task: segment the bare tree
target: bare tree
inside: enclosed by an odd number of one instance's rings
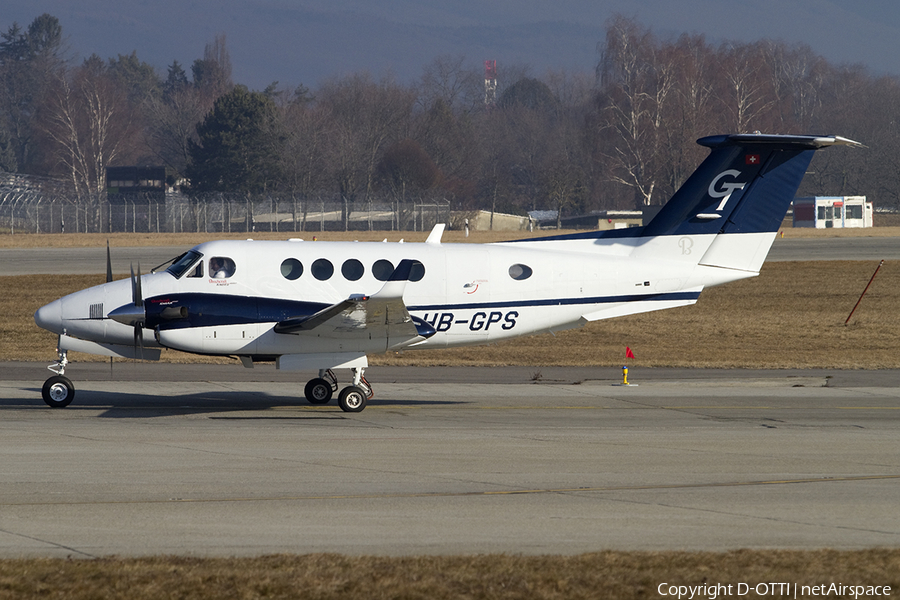
[[[810,47],[804,44],[793,46],[764,40],[761,44],[763,55],[770,66],[773,78],[773,91],[775,100],[781,109],[782,130],[788,132],[793,130],[808,131],[822,106],[820,91],[824,87],[829,71],[827,63],[823,57],[814,53]]]
[[[329,130],[328,116],[325,110],[305,102],[295,102],[279,109],[277,125],[284,140],[280,170],[282,174],[281,187],[291,195],[294,231],[305,229],[306,220],[312,196],[327,186],[327,168],[325,151]]]
[[[197,141],[196,127],[206,113],[197,90],[192,87],[185,87],[165,96],[152,98],[143,105],[147,120],[147,142],[150,150],[162,163],[183,175],[189,159],[189,141]]]
[[[702,136],[720,132],[722,127],[720,116],[716,112],[713,105],[714,84],[712,74],[716,59],[714,51],[701,36],[682,35],[675,43],[666,46],[666,51],[672,53],[676,70],[675,93],[666,108],[666,123],[660,141],[665,159],[663,166],[664,177],[660,178],[662,196],[669,196],[675,192],[704,157],[707,150],[692,142]]]
[[[412,90],[401,86],[390,80],[374,82],[366,73],[331,82],[323,86],[318,95],[318,105],[328,112],[330,123],[329,148],[328,153],[334,179],[345,206],[344,222],[347,226],[348,212],[360,194],[367,199],[373,190],[376,165],[383,151],[390,143],[409,136],[415,96]]]
[[[85,231],[90,227],[100,231],[101,225],[99,205],[106,195],[105,171],[121,154],[129,138],[135,133],[125,93],[111,81],[98,57],[91,57],[69,77],[59,76],[49,99],[46,133],[55,145],[55,155],[71,184],[76,200],[85,214]]]
[[[597,75],[602,87],[597,97],[598,117],[596,134],[598,139],[606,137],[610,141],[598,144],[599,158],[606,162],[605,172],[612,181],[628,187],[633,191],[635,207],[650,205],[659,181],[661,161],[660,142],[665,124],[663,117],[674,88],[676,62],[673,55],[660,52],[652,33],[633,21],[620,16],[613,19],[608,29],[601,60],[597,68]]]
[[[204,51],[204,58],[195,60],[191,68],[193,77],[193,85],[198,91],[204,107],[206,111],[210,110],[217,99],[224,94],[231,90],[234,85],[232,78],[232,67],[229,53],[226,46],[226,34],[220,34],[214,37],[213,42],[206,44]]]
[[[725,44],[719,51],[719,62],[721,73],[721,81],[719,98],[727,115],[733,132],[744,133],[754,130],[771,130],[778,120],[777,116],[773,74],[769,64],[765,59],[764,44],[741,45]]]
[[[428,110],[439,102],[455,112],[476,110],[483,102],[483,79],[476,69],[466,65],[466,58],[461,55],[455,56],[446,55],[437,57],[429,64],[425,66],[418,88],[418,102],[423,109]]]

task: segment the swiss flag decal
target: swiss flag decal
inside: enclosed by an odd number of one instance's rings
[[[745,163],[749,165],[757,165],[760,161],[760,155],[756,154],[749,154],[745,156]]]

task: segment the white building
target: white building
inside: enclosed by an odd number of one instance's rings
[[[817,196],[795,198],[793,202],[793,227],[826,228],[850,228],[873,227],[873,207],[872,202],[867,202],[865,196],[844,196],[838,197]]]

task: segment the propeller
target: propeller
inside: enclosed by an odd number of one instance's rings
[[[138,354],[137,350],[140,346],[140,355],[143,356],[143,331],[146,320],[146,312],[142,295],[141,282],[141,273],[140,264],[138,262],[137,275],[132,264],[131,269],[132,303],[124,305],[111,311],[108,316],[112,319],[120,323],[134,327],[134,340],[135,354]]]

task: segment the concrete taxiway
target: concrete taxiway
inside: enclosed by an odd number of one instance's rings
[[[369,370],[377,395],[363,413],[345,414],[333,404],[315,408],[298,399],[305,377],[262,368],[116,363],[111,377],[105,364],[75,365],[69,370],[79,390],[69,409],[49,410],[40,399],[43,365],[3,363],[0,376],[0,556],[205,555],[329,552],[352,554],[577,553],[605,549],[862,548],[900,545],[900,451],[900,374],[896,372],[631,370],[632,387],[614,386],[621,374],[616,369],[425,369],[374,367]]]

